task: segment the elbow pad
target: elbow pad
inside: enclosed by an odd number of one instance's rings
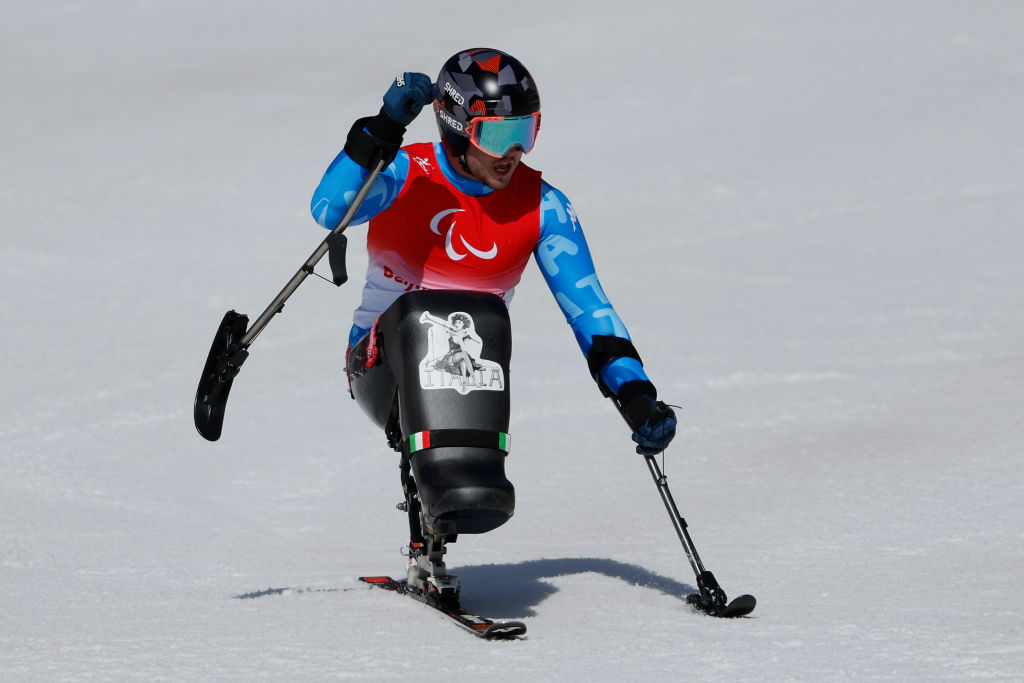
[[[649,416],[651,403],[657,399],[657,390],[654,384],[646,380],[634,380],[626,382],[619,390],[617,395],[600,379],[600,372],[607,363],[620,358],[633,358],[642,364],[639,354],[629,339],[607,335],[594,335],[592,344],[587,354],[587,361],[591,374],[604,396],[610,398],[631,429],[639,429]]]
[[[358,119],[350,129],[344,148],[345,155],[366,169],[373,169],[382,159],[386,166],[393,161],[401,146],[406,127],[390,118],[382,112],[375,116]]]
[[[636,349],[630,340],[616,336],[606,335],[594,335],[591,346],[587,352],[587,361],[590,372],[602,393],[606,397],[610,397],[614,394],[601,379],[600,372],[608,362],[620,358],[631,358],[643,363]]]

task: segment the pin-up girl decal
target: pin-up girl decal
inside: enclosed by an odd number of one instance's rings
[[[482,359],[483,341],[475,331],[473,318],[465,312],[455,312],[443,319],[423,311],[419,322],[431,325],[428,336],[428,354],[420,363],[421,386],[425,389],[451,388],[463,394],[476,390],[504,390],[503,372],[499,364]]]

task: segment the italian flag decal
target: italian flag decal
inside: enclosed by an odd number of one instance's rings
[[[409,438],[410,442],[410,453],[414,453],[420,450],[430,448],[430,432],[427,431],[411,434]]]
[[[471,430],[430,430],[410,434],[409,439],[409,450],[410,454],[426,449],[440,447],[456,447],[461,446],[472,447],[495,448],[507,453],[510,449],[510,437],[508,433]]]

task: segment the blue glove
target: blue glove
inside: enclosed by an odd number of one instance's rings
[[[631,425],[635,425],[632,440],[637,444],[636,453],[646,456],[652,456],[665,450],[674,437],[676,431],[677,419],[673,410],[663,402],[644,396],[638,396],[630,401],[626,411],[628,415],[627,419]]]
[[[438,89],[426,74],[413,72],[405,72],[397,77],[383,97],[383,113],[396,122],[404,126],[412,122],[424,106],[436,98]]]

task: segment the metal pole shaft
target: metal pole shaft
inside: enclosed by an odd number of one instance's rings
[[[660,470],[654,456],[645,456],[647,464],[678,535],[693,570],[699,576],[705,572],[703,565],[688,533],[686,521],[681,517],[667,484],[667,479]]]
[[[285,302],[313,270],[315,266],[328,251],[328,240],[332,235],[342,232],[348,227],[377,177],[386,165],[382,159],[369,174],[340,222],[322,242],[271,303],[250,327],[240,341],[240,346],[244,348],[248,347],[268,324],[272,317],[281,311]]]

